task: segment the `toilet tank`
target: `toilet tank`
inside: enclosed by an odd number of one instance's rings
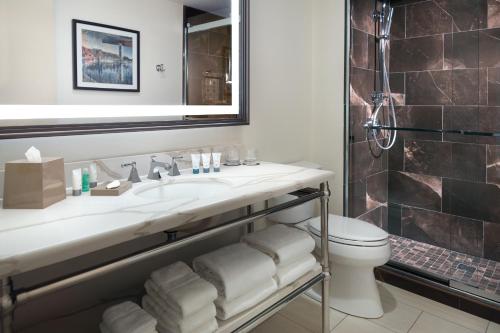
[[[299,206],[284,210],[273,214],[268,216],[267,220],[278,223],[285,224],[296,224],[302,222],[311,218],[315,217],[315,209],[316,205],[314,200],[303,204]],[[269,205],[270,207],[285,203],[292,200],[297,199],[297,196],[291,195],[287,195],[275,198],[269,200]],[[311,162],[303,161],[298,162],[289,164],[290,165],[314,169],[321,169],[320,165]]]

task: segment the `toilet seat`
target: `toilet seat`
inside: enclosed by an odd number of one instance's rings
[[[388,245],[388,233],[378,227],[366,222],[355,219],[334,215],[329,215],[329,241],[340,244],[365,247],[378,247]],[[310,232],[319,237],[321,236],[321,221],[319,216],[308,221],[308,228]]]

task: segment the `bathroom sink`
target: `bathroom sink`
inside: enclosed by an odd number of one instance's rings
[[[230,191],[231,186],[223,182],[209,181],[194,181],[190,182],[166,183],[154,184],[149,184],[139,188],[133,194],[145,199],[160,200],[165,200],[186,199],[190,198],[195,199],[202,199],[212,197]]]

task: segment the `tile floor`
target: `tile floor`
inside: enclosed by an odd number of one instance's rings
[[[386,313],[381,319],[369,320],[353,317],[331,309],[331,321],[332,333],[500,333],[500,325],[494,323],[414,294],[387,284],[379,283],[379,287],[384,308]],[[305,296],[301,297],[289,305],[283,310],[255,329],[252,333],[321,333],[320,307],[319,303]]]
[[[500,296],[500,263],[495,261],[464,254],[401,237],[391,235],[390,238],[392,250],[392,256],[391,260],[449,279],[459,282],[471,287],[476,288],[485,293],[486,298],[489,294]]]

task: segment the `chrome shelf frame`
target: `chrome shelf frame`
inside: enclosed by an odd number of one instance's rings
[[[328,183],[320,183],[320,189],[303,189],[303,194],[294,200],[256,212],[252,213],[251,209],[247,209],[247,215],[230,221],[221,225],[181,239],[145,250],[68,276],[26,289],[14,290],[10,277],[1,279],[0,299],[1,303],[0,314],[1,322],[0,333],[12,333],[13,315],[16,307],[37,298],[71,287],[154,257],[173,251],[199,241],[208,239],[234,229],[252,225],[253,222],[285,209],[292,208],[313,200],[320,199],[322,232],[321,237],[321,259],[322,273],[311,280],[241,326],[234,332],[247,332],[277,312],[298,296],[302,294],[315,284],[322,281],[322,299],[327,301],[322,301],[322,333],[330,333],[329,289],[331,277],[329,269],[328,234],[328,207],[331,194]]]

